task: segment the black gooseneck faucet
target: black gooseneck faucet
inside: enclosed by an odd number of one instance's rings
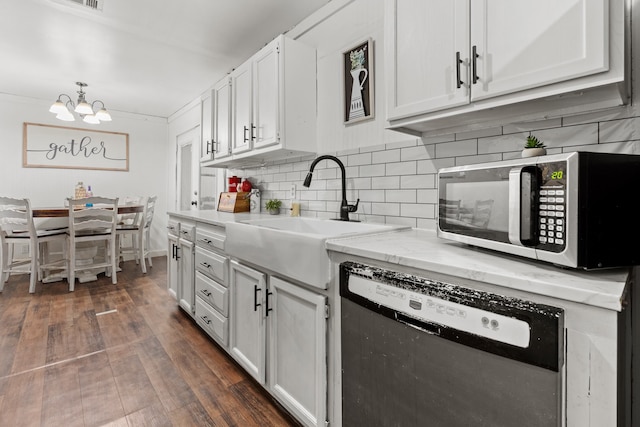
[[[310,169],[304,181],[303,185],[306,187],[310,187],[314,169],[317,163],[323,160],[332,160],[337,163],[341,170],[342,199],[340,210],[340,220],[345,221],[350,221],[349,216],[349,212],[356,212],[359,204],[359,197],[355,205],[349,205],[346,199],[346,174],[344,165],[337,157],[329,155],[323,155],[316,158],[311,164]]]

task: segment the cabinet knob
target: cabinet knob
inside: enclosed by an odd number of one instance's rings
[[[203,290],[202,288],[201,293],[208,297],[210,297],[212,294],[208,290],[204,289]]]
[[[207,316],[200,316],[201,320],[207,324],[211,324],[211,320],[208,319]]]

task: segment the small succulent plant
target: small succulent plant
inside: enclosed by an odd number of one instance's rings
[[[538,138],[533,135],[529,135],[526,140],[526,142],[524,148],[545,148],[545,146]]]
[[[275,210],[279,210],[282,204],[282,202],[280,200],[276,199],[271,199],[266,202],[265,207],[268,211]]]

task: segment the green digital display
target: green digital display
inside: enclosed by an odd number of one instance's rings
[[[564,176],[564,174],[562,170],[558,171],[556,171],[552,172],[551,177],[552,180],[562,180]]]

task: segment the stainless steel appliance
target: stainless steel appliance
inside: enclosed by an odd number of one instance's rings
[[[563,310],[558,308],[477,290],[350,261],[340,263],[342,396],[342,426],[427,426],[431,427],[446,426],[562,426],[562,368],[564,363]]]
[[[439,205],[438,210],[438,236],[444,238],[575,268],[587,269],[626,266],[640,264],[640,222],[637,218],[640,208],[640,198],[635,192],[640,186],[640,156],[619,154],[574,152],[570,153],[440,169],[438,176]]]

